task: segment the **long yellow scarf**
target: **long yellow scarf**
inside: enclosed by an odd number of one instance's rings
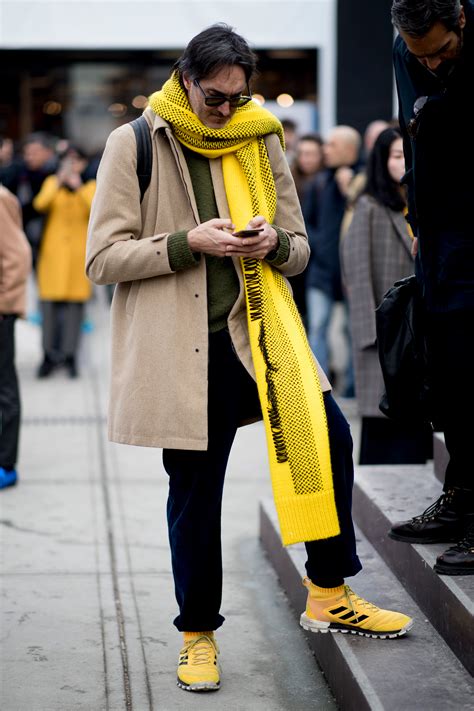
[[[266,433],[274,498],[284,545],[332,537],[340,532],[335,503],[326,415],[318,374],[302,323],[290,292],[281,274],[264,261],[247,258],[241,260],[245,288],[250,342]],[[263,136],[277,132],[283,145],[282,125],[271,113],[252,102],[238,109],[225,127],[218,129],[209,128],[202,124],[192,110],[176,73],[148,101],[153,110],[171,125],[178,140],[191,149],[211,159],[222,157],[224,182],[232,220],[238,230],[244,228],[252,217],[261,213],[271,224],[275,215],[277,199],[274,180]]]

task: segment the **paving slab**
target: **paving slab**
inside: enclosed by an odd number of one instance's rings
[[[67,577],[54,575],[9,575],[0,577],[2,607],[1,642],[1,707],[6,711],[70,711],[106,708],[106,670],[104,665],[102,612],[96,575],[72,575]]]
[[[40,486],[23,481],[18,486],[2,492],[0,503],[0,550],[1,570],[11,573],[63,573],[68,574],[89,573],[96,570],[98,550],[102,548],[100,556],[103,561],[107,544],[103,511],[100,505],[100,491],[98,486],[74,481],[49,484]]]
[[[98,447],[96,426],[94,422],[83,420],[67,422],[63,420],[48,424],[41,417],[41,421],[34,422],[28,419],[22,426],[22,437],[21,456],[19,468],[20,477],[30,484],[35,484],[38,488],[47,484],[81,482],[85,483],[99,478],[100,462],[98,455]],[[37,457],[40,451],[42,456]]]

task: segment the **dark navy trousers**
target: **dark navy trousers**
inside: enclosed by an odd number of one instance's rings
[[[169,478],[169,495],[167,507],[168,527],[176,597],[180,613],[174,622],[178,630],[195,631],[216,630],[225,619],[220,613],[222,589],[221,506],[226,467],[233,442],[239,423],[259,413],[260,409],[256,385],[234,353],[228,329],[210,335],[209,350],[208,417],[208,447],[207,451],[163,450],[163,463]],[[336,502],[341,530],[336,538],[306,543],[308,558],[306,566],[308,576],[316,583],[331,587],[349,576],[355,575],[362,567],[357,556],[351,513],[351,503],[353,479],[352,441],[348,424],[329,392],[325,397],[325,401],[329,432]]]

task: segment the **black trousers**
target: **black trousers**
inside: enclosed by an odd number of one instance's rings
[[[169,495],[167,507],[168,527],[176,597],[180,612],[174,623],[179,630],[193,631],[216,630],[225,619],[220,613],[222,589],[221,506],[226,467],[237,428],[241,420],[260,412],[256,385],[234,353],[229,333],[226,329],[210,335],[208,400],[209,436],[208,449],[204,451],[163,450],[163,463],[169,478]],[[307,543],[308,562],[306,566],[309,577],[315,582],[324,583],[327,579],[329,588],[334,582],[357,573],[362,568],[356,553],[355,539],[351,515],[351,496],[353,480],[352,443],[348,424],[329,393],[325,399],[330,438],[336,502],[341,529],[341,535],[327,540]]]
[[[434,411],[437,428],[443,429],[450,459],[446,472],[444,489],[459,487],[470,491],[471,507],[474,513],[474,472],[472,446],[474,424],[474,310],[467,309],[441,313],[432,313],[428,315],[428,331],[427,338]]]
[[[17,375],[15,365],[15,350],[14,331],[16,315],[0,315],[0,466],[7,469],[14,468],[17,460],[20,422],[20,398]]]

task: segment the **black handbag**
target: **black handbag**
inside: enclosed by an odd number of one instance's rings
[[[383,375],[385,390],[379,405],[380,410],[387,416],[396,420],[414,423],[431,422],[430,393],[424,320],[424,309],[420,286],[414,274],[395,283],[387,292],[376,310],[376,328],[379,359]]]

